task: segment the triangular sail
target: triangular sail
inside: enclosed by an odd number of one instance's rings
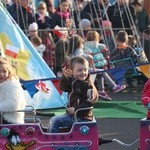
[[[57,78],[54,74],[37,52],[28,39],[6,10],[0,2],[0,23],[1,21],[0,28],[0,40],[2,43],[2,47],[7,58],[14,63],[17,64],[17,70],[19,77],[23,80],[35,80],[47,78]],[[63,98],[59,93],[55,87],[55,85],[49,80],[47,81],[43,81],[45,85],[46,89],[49,89],[48,93],[38,89],[37,90],[31,97],[29,94],[25,89],[25,92],[27,97],[28,105],[31,105],[38,109],[52,108],[61,107],[66,104],[66,99]],[[10,51],[7,54],[6,51]],[[62,103],[60,106],[60,102]],[[11,55],[14,54],[16,55]]]

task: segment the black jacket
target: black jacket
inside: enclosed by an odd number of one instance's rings
[[[49,16],[45,16],[44,18],[45,22],[41,22],[43,21],[39,20],[39,16],[36,12],[35,17],[36,21],[38,25],[38,29],[42,29],[51,28],[50,23],[51,25],[51,18]]]
[[[56,13],[54,13],[51,18],[52,22],[51,20],[51,29],[55,29],[53,28],[57,25],[60,27],[65,27],[66,21],[66,19],[62,18]]]
[[[108,15],[109,19],[112,23],[112,27],[115,28],[123,28],[123,24],[125,28],[132,28],[130,27],[134,25],[133,22],[135,22],[136,17],[134,7],[131,5],[125,5],[127,4],[120,6],[119,7],[117,1],[116,3],[108,8]]]
[[[35,21],[33,15],[33,14],[23,7],[19,6],[19,7],[15,5],[17,4],[14,4],[8,7],[8,11],[13,18],[23,31],[26,30],[28,30],[29,24],[33,23]]]
[[[73,17],[75,25],[75,26],[78,30],[79,26],[79,22],[83,19],[88,19],[90,22],[91,20],[90,14],[84,11],[85,10],[75,11],[77,10],[73,11]]]

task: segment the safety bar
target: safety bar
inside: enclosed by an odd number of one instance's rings
[[[93,105],[92,107],[82,108],[77,109],[74,114],[75,121],[78,122],[78,120],[77,115],[79,111],[90,110],[94,111],[93,110]]]
[[[36,115],[36,111],[34,107],[30,105],[27,105],[25,109],[23,110],[12,111],[6,112],[0,112],[0,124],[3,124],[3,115],[8,113],[21,112],[28,113],[32,113],[33,115],[34,123],[36,123],[36,118],[37,120]]]

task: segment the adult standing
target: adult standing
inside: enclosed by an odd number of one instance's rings
[[[13,18],[23,31],[28,30],[29,24],[33,23],[34,21],[33,13],[29,7],[29,5],[31,1],[32,0],[15,0],[13,6],[12,4],[9,8],[8,6],[8,11]]]
[[[133,25],[134,27],[135,18],[136,20],[135,10],[133,6],[129,4],[129,0],[117,0],[116,3],[108,8],[108,15],[109,19],[112,23],[112,28],[116,30],[116,31],[115,32],[115,33],[119,32],[117,30],[121,30],[122,29],[126,30],[129,34],[132,34],[132,31],[128,29],[132,29]]]
[[[78,30],[79,26],[79,22],[83,19],[86,19],[91,20],[90,14],[87,12],[83,10],[83,5],[82,7],[84,0],[74,0],[73,5],[74,6],[73,17],[75,25],[75,26]]]
[[[94,28],[100,28],[101,22],[103,20],[106,18],[107,9],[108,9],[110,5],[109,0],[91,0],[91,1],[87,3],[87,4],[84,8],[83,10],[91,15],[92,21],[91,19],[92,24],[93,22]]]
[[[53,4],[53,0],[44,0],[44,1],[46,4],[48,13],[50,17],[54,14],[56,10]]]
[[[147,57],[148,61],[150,61],[150,6],[149,8],[150,4],[150,0],[144,0],[143,4],[144,8],[138,13],[138,28],[141,35],[143,39],[143,44],[145,53]]]

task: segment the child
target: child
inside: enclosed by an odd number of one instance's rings
[[[143,48],[138,46],[137,39],[136,40],[135,36],[131,35],[128,35],[128,45],[132,47],[136,52],[138,56],[138,63],[144,63],[148,62],[147,58],[143,49]]]
[[[79,29],[78,34],[84,38],[85,39],[87,35],[88,31],[92,30],[92,24],[90,20],[86,19],[82,19],[79,23],[79,27],[80,31]]]
[[[104,33],[104,38],[106,42],[106,44],[109,49],[109,51],[112,51],[113,50],[115,46],[114,39],[114,34],[112,28],[112,23],[111,22],[107,20],[103,20],[102,22],[102,26],[104,30],[103,29]]]
[[[138,61],[139,58],[138,55],[134,49],[130,46],[129,47],[128,40],[128,33],[126,31],[122,30],[121,30],[117,33],[116,37],[116,41],[117,47],[112,51],[111,56],[112,57],[110,57],[112,61],[119,60],[127,58],[131,58],[134,64],[140,63]],[[132,82],[132,78],[131,78],[133,73],[130,72],[134,72],[130,69],[131,68],[127,69],[125,76],[126,77],[126,81],[129,87],[132,88],[133,86]],[[142,81],[144,84],[147,80],[147,78],[143,73],[138,70],[138,68],[135,68],[137,72],[141,74],[140,77],[138,74],[137,79]],[[124,67],[124,65],[120,65],[119,67]],[[128,65],[129,66],[127,63],[126,66]]]
[[[93,56],[93,60],[94,62],[95,68],[100,69],[103,71],[103,69],[107,68],[108,64],[109,57],[108,52],[105,45],[100,43],[99,42],[99,33],[96,31],[89,31],[87,34],[87,40],[84,44],[85,53]],[[111,78],[107,72],[103,72],[99,74],[98,73],[96,79],[98,86],[99,92],[99,96],[105,100],[111,100],[111,97],[106,93],[105,88],[105,83],[106,81],[108,85],[112,87],[113,91],[118,92],[126,88],[126,86],[124,85],[121,86],[116,84]],[[104,57],[103,53],[104,54],[105,52],[105,57]]]
[[[33,22],[33,23],[29,25],[29,39],[31,39],[33,37],[38,36],[38,27],[37,23]]]
[[[69,57],[78,56],[83,56],[84,55],[83,48],[83,40],[81,36],[77,35],[73,35],[69,40],[69,46],[68,55]]]
[[[55,45],[54,40],[51,33],[47,31],[43,31],[41,35],[42,42],[45,46],[45,51],[43,53],[43,58],[47,64],[51,69],[51,70],[55,70],[54,69],[55,62],[54,64],[55,60]]]
[[[150,78],[146,83],[142,92],[142,96],[141,97],[143,105],[148,107],[147,115],[147,119],[150,119]]]
[[[71,18],[70,6],[71,6],[70,0],[59,0],[59,4],[57,10],[56,8],[56,12],[51,16],[52,23],[51,21],[51,29],[55,29],[53,30],[54,34],[56,30],[59,31],[56,29],[59,29],[60,33],[65,29],[63,28],[71,29],[73,26],[73,22]],[[56,34],[58,36],[53,36],[55,43],[57,43],[59,41],[60,37]],[[70,33],[73,31],[71,30],[68,31],[70,32],[69,35],[73,33]]]
[[[38,36],[34,37],[32,37],[31,40],[31,42],[36,49],[39,53],[41,56],[42,57],[43,57],[43,53],[45,50],[45,46],[46,45],[42,44],[42,39]]]
[[[93,57],[91,55],[87,54],[84,53],[83,49],[84,45],[83,43],[84,41],[82,37],[78,35],[73,35],[69,40],[69,44],[68,55],[68,59],[75,56],[81,56],[87,59],[89,63],[90,70],[89,71],[92,69],[92,70],[96,68],[95,67],[93,63]]]
[[[88,73],[89,66],[88,62],[85,58],[78,56],[70,59],[69,64],[69,68],[65,67],[61,70],[63,70],[63,75],[61,79],[60,80],[60,84],[59,86],[62,91],[68,92],[69,96],[69,100],[67,108],[67,113],[63,115],[59,116],[55,116],[50,119],[50,121],[48,131],[52,133],[58,133],[59,131],[59,127],[66,127],[70,128],[75,121],[74,115],[75,111],[76,111],[81,108],[87,108],[93,106],[94,104],[98,99],[98,94],[96,89]],[[93,115],[91,111],[80,111],[78,115],[78,120],[81,121],[91,121],[93,117]]]
[[[95,63],[95,67],[100,68],[104,68],[102,69],[106,68],[107,70],[109,63],[108,65],[109,59],[109,50],[107,49],[105,44],[99,43],[100,38],[100,34],[96,31],[88,31],[86,38],[87,38],[85,42],[84,43],[84,47],[85,51],[87,54],[91,54],[93,57]]]
[[[14,112],[12,111],[22,110],[24,109],[26,105],[26,101],[25,97],[23,93],[23,90],[19,81],[19,79],[15,73],[14,74],[13,69],[11,65],[7,59],[1,56],[0,57],[0,112],[6,112],[3,116],[3,124],[17,124],[24,123],[24,113],[22,112]],[[10,113],[7,113],[8,112]]]
[[[59,5],[56,11],[52,16],[51,28],[54,29],[56,25],[57,26],[62,27],[71,28],[73,24],[71,17],[71,15],[70,11],[71,5],[70,0],[60,0],[59,3]]]
[[[128,45],[132,47],[133,48],[135,48],[137,44],[137,42],[136,38],[132,35],[128,35]]]
[[[36,14],[35,15],[35,16],[39,29],[45,29],[50,28],[50,26],[51,18],[46,14],[48,14],[47,9],[46,3],[44,2],[39,2],[38,6],[38,10]]]
[[[55,75],[56,73],[57,77],[61,77],[62,75],[62,69],[61,65],[65,62],[67,53],[68,53],[69,39],[67,35],[68,35],[68,34],[67,30],[65,30],[61,33],[63,33],[63,37],[62,35],[59,40],[56,44],[55,53],[55,67],[54,71],[55,69]]]
[[[117,46],[111,53],[111,60],[116,60],[130,57],[132,58],[134,63],[136,64],[138,59],[137,53],[136,52],[133,48],[129,46],[128,41],[128,33],[126,31],[122,30],[121,30],[117,33],[116,38],[116,42]]]

